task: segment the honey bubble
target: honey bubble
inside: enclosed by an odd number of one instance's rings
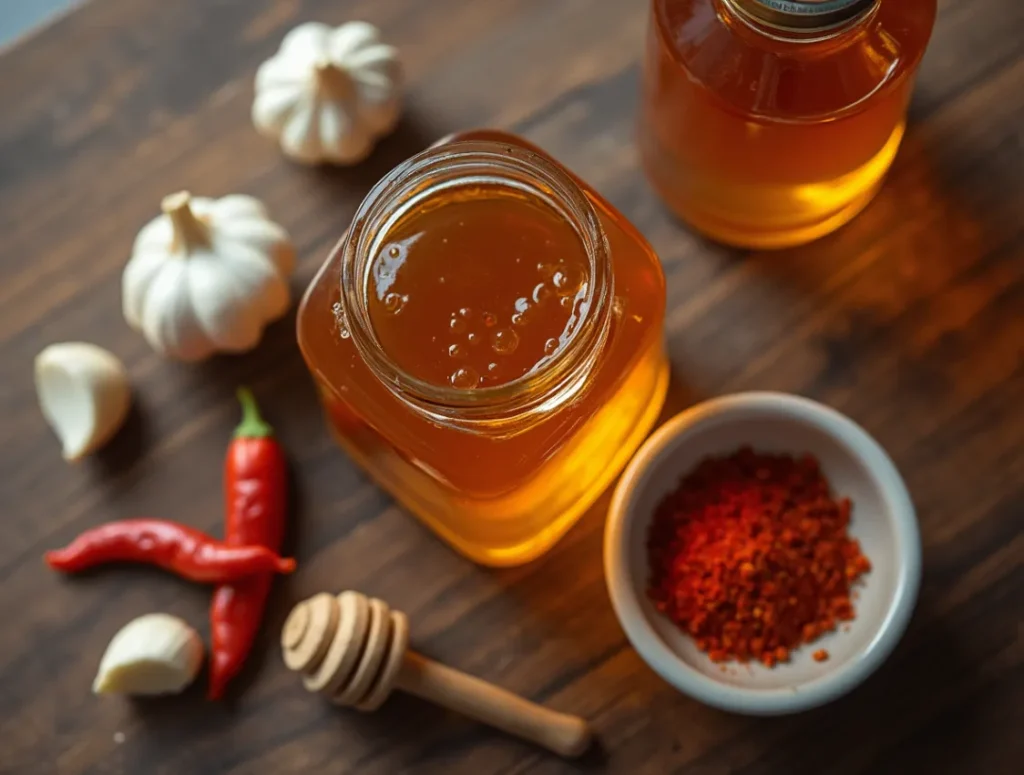
[[[550,338],[546,340],[544,347],[544,351],[546,355],[551,355],[555,353],[558,349],[559,345],[559,341],[554,338]]]
[[[462,359],[466,358],[468,354],[465,348],[459,344],[453,344],[448,348],[448,353],[451,358]]]
[[[493,327],[497,322],[497,317],[493,313],[485,312],[483,315],[483,322],[486,327]]]
[[[538,304],[541,303],[552,295],[551,289],[545,283],[539,283],[534,287],[532,294],[533,301]]]
[[[450,321],[449,327],[452,332],[457,334],[465,332],[467,326],[466,322],[461,317],[453,316]]]
[[[400,313],[404,305],[408,299],[406,295],[390,292],[384,298],[384,306],[387,312],[394,314]]]
[[[583,278],[579,272],[570,267],[564,267],[554,273],[552,279],[552,283],[559,295],[564,296],[575,294],[581,287],[583,283]]]
[[[513,329],[501,329],[492,334],[492,348],[494,352],[500,355],[505,355],[510,354],[515,351],[519,343],[519,337]]]
[[[350,333],[347,323],[347,318],[343,307],[340,302],[336,302],[332,307],[332,311],[334,315],[337,328],[339,334],[342,339],[349,339]]]
[[[480,379],[479,374],[471,367],[460,367],[451,374],[450,379],[452,386],[458,389],[472,389],[477,387]]]

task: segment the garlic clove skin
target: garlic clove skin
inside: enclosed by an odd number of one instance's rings
[[[93,684],[93,692],[97,694],[121,694],[139,696],[180,693],[196,678],[203,660],[204,648],[198,633],[181,619],[164,613],[153,613],[138,617],[127,624],[112,638],[101,660],[98,672]]]
[[[110,352],[93,344],[82,342],[66,342],[49,346],[37,355],[34,366],[35,386],[42,413],[62,444],[63,457],[70,462],[75,462],[102,446],[118,431],[127,416],[131,402],[131,390],[127,373],[121,361]]]

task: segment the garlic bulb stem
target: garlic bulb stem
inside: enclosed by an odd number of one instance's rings
[[[340,67],[328,59],[324,58],[317,60],[314,66],[315,76],[323,90],[335,100],[349,100],[355,96],[355,85],[351,76],[344,68]]]
[[[167,196],[162,200],[161,207],[164,213],[170,218],[174,234],[172,250],[181,250],[187,255],[201,248],[208,248],[210,244],[209,228],[195,216],[190,206],[191,194],[187,191],[182,191]]]

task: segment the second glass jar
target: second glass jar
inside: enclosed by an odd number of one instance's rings
[[[645,69],[640,130],[641,154],[649,177],[668,205],[695,228],[721,242],[745,247],[776,248],[803,243],[827,234],[852,219],[873,197],[892,162],[903,137],[912,83],[935,21],[936,0],[653,0]]]
[[[338,441],[381,485],[460,551],[478,562],[494,565],[518,564],[545,552],[613,480],[652,427],[663,402],[669,376],[661,339],[666,290],[659,260],[641,235],[611,206],[551,158],[516,137],[501,132],[481,131],[462,134],[400,165],[374,188],[360,207],[349,230],[308,289],[299,311],[298,338]]]

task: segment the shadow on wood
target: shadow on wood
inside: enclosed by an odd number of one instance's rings
[[[114,437],[94,454],[90,462],[105,476],[113,478],[115,483],[121,484],[120,478],[134,467],[143,457],[151,440],[142,396],[135,390],[129,413],[122,426]]]
[[[406,111],[392,134],[382,139],[378,144],[369,158],[360,164],[350,167],[323,165],[311,169],[310,174],[314,185],[326,188],[345,197],[350,196],[353,188],[362,191],[362,197],[383,177],[397,165],[425,149],[452,130],[432,127],[424,118],[411,111]]]
[[[934,752],[929,758],[917,745],[908,750],[909,758],[900,765],[891,760],[889,754],[909,726],[920,723],[921,718],[940,713],[957,691],[964,691],[974,668],[969,658],[961,652],[956,634],[943,619],[935,619],[925,610],[919,611],[907,636],[887,663],[863,685],[851,694],[811,713],[773,719],[761,719],[751,727],[750,738],[761,753],[748,767],[800,775],[817,775],[841,760],[850,771],[875,772],[943,771],[941,749],[956,744],[965,761],[974,758],[970,751],[980,730],[969,715],[961,715],[941,742],[930,740],[924,746]],[[861,752],[866,741],[882,742],[887,752],[883,760],[866,759]],[[713,751],[693,764],[697,769],[730,760],[720,751]]]

